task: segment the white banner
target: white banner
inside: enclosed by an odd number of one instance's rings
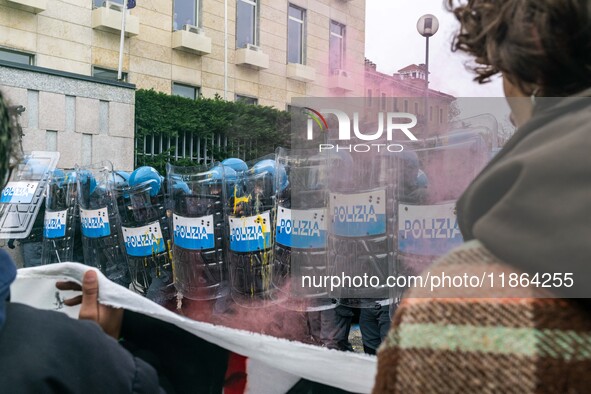
[[[239,354],[249,357],[251,363],[264,364],[267,368],[249,368],[249,381],[266,382],[266,393],[274,393],[273,388],[285,387],[286,384],[292,384],[295,376],[358,393],[370,393],[375,380],[377,357],[349,352],[343,352],[234,329],[191,320],[176,314],[131,291],[124,288],[106,279],[101,273],[97,272],[99,277],[100,303],[119,308],[123,308],[150,316],[175,325],[207,341]],[[62,303],[63,298],[70,298],[73,292],[60,292],[54,287],[57,280],[72,280],[80,283],[84,274],[90,267],[76,263],[62,263],[30,268],[19,269],[17,279],[11,287],[11,301],[27,304],[40,309],[57,310],[75,318],[78,314],[78,308],[65,307]],[[271,373],[272,369],[281,371],[275,374]],[[286,392],[284,388],[276,393]],[[264,372],[265,376],[257,376]]]

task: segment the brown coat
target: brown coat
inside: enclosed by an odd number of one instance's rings
[[[429,289],[413,288],[397,310],[389,334],[378,351],[378,371],[373,394],[396,393],[408,394],[439,393],[588,393],[591,388],[591,319],[577,303],[560,298],[543,298],[549,295],[535,288],[513,289],[501,288],[498,279],[495,288],[485,285],[473,292],[455,288],[433,293]],[[477,241],[471,241],[449,253],[429,270],[431,276],[444,272],[448,275],[474,275],[480,278],[482,274],[495,273],[496,279],[501,272],[507,275],[520,273],[499,260]]]

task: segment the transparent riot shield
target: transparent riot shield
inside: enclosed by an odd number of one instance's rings
[[[466,127],[467,122],[458,122],[465,127],[451,130],[438,138],[430,138],[408,146],[397,156],[399,172],[398,205],[397,273],[398,278],[396,287],[392,287],[392,297],[399,300],[408,286],[408,279],[419,274],[430,266],[435,260],[463,242],[456,215],[455,202],[490,159],[495,150],[496,119],[489,116],[471,118],[474,126]]]
[[[46,207],[44,221],[42,263],[47,264],[74,261],[74,244],[75,240],[78,198],[75,172],[64,173],[60,168],[50,173],[49,181],[46,194]]]
[[[276,172],[276,182],[277,189],[273,283],[282,306],[289,309],[303,311],[317,311],[334,308],[337,302],[329,296],[325,283],[318,281],[327,275],[327,254],[326,241],[328,225],[327,207],[328,156],[312,151],[291,151],[280,148],[277,153],[276,167],[283,170]]]
[[[29,236],[42,206],[50,172],[54,170],[59,159],[59,152],[34,151],[25,155],[22,162],[18,164],[7,184],[2,191],[0,197],[0,238],[24,239]]]
[[[129,287],[129,270],[120,230],[120,220],[113,188],[114,182],[112,164],[107,161],[98,163],[76,169],[76,176],[81,225],[84,260],[85,264],[98,268],[112,281],[125,287]]]
[[[169,222],[166,214],[164,190],[160,176],[152,167],[139,167],[129,177],[128,186],[120,186],[115,189],[117,205],[121,219],[121,230],[130,270],[132,288],[137,292],[158,303],[162,304],[171,299],[175,296],[173,280]]]
[[[387,280],[394,272],[395,207],[396,203],[395,189],[397,176],[395,156],[389,152],[369,155],[356,155],[345,152],[334,152],[329,155],[329,193],[328,214],[329,218],[328,247],[329,293],[343,305],[364,308],[378,308],[390,304]]]
[[[273,285],[272,287],[274,234],[274,204],[276,190],[275,185],[275,159],[274,154],[252,162],[247,171],[237,173],[237,178],[228,200],[227,209],[228,233],[227,253],[229,264],[231,291],[232,297],[237,304],[249,307],[260,307],[272,302]]]
[[[174,268],[174,283],[179,294],[192,300],[210,300],[226,296],[229,292],[227,265],[224,260],[223,242],[225,233],[225,222],[224,203],[226,199],[225,172],[222,166],[210,168],[206,166],[182,167],[167,164],[168,206],[171,210],[172,222],[172,252]]]

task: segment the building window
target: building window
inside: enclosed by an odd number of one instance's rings
[[[394,97],[392,100],[392,110],[394,111],[398,111],[397,98]]]
[[[34,55],[26,53],[0,48],[0,60],[23,64],[34,65]]]
[[[236,19],[236,48],[243,48],[247,46],[247,44],[257,45],[258,39],[257,35],[258,21],[258,13],[257,0],[237,0]]]
[[[246,96],[240,95],[236,95],[236,102],[239,102],[252,105],[257,105],[258,103],[258,99],[253,97]]]
[[[98,8],[103,7],[106,5],[106,1],[104,0],[93,0],[94,8]],[[123,5],[123,0],[108,0],[112,3],[116,3],[122,5]]]
[[[339,23],[334,21],[330,21],[330,29],[329,52],[329,63],[330,71],[332,72],[343,68],[345,51],[345,26]]]
[[[432,122],[433,120],[433,108],[431,105],[429,108],[429,121]]]
[[[408,113],[408,100],[404,100],[404,112],[407,113]]]
[[[199,88],[197,87],[173,82],[172,87],[172,95],[174,95],[183,97],[195,100],[199,97]]]
[[[185,25],[200,26],[201,22],[200,17],[200,12],[201,0],[174,0],[173,28],[173,31],[183,29]]]
[[[367,99],[366,97],[367,106],[371,106],[372,104],[373,97],[372,96],[372,89],[368,89],[367,92]]]
[[[439,110],[439,123],[442,124],[443,124],[443,110],[441,107]]]
[[[287,45],[288,53],[288,63],[292,63],[305,64],[305,20],[306,12],[305,10],[290,4],[288,11],[288,41]]]
[[[385,93],[381,93],[381,110],[386,110],[386,95]]]
[[[58,132],[56,131],[47,130],[46,133],[46,150],[54,152],[58,150]]]
[[[419,105],[416,101],[414,104],[414,111],[415,115],[419,115]]]
[[[107,69],[99,67],[93,66],[92,71],[92,73],[93,77],[108,80],[114,81],[118,81],[117,76],[118,78],[118,71],[116,70]],[[122,80],[127,83],[127,78],[128,76],[126,72],[122,72]]]

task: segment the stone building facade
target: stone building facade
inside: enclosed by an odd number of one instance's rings
[[[197,88],[204,97],[225,96],[229,101],[242,97],[257,99],[258,104],[285,109],[292,97],[344,95],[362,95],[365,27],[365,0],[221,0],[139,0],[136,7],[128,11],[122,70],[127,73],[127,81],[137,87],[172,93],[175,86]],[[95,69],[116,70],[118,66],[122,1],[86,0],[0,0],[0,47],[32,54],[37,66],[91,76]],[[288,46],[300,52],[300,57],[288,54]],[[227,39],[227,66],[224,65],[224,43]],[[225,26],[225,4],[227,8],[227,30]],[[36,9],[30,6],[36,2]]]
[[[194,98],[219,96],[231,101],[239,100],[286,109],[294,97],[362,96],[364,91],[365,0],[138,0],[134,8],[124,12],[122,0],[0,0],[0,87],[15,105],[23,105],[27,109],[20,118],[25,130],[24,145],[26,150],[57,150],[63,155],[58,166],[65,167],[108,159],[119,169],[130,170],[133,166],[134,112],[134,89],[147,89]],[[122,15],[126,20],[123,54],[124,82],[117,82]]]
[[[426,69],[424,65],[410,65],[391,75],[377,71],[376,65],[366,58],[365,63],[365,90],[366,112],[371,119],[373,113],[381,111],[407,112],[416,115],[419,123],[416,129],[417,136],[424,138],[442,134],[446,131],[450,117],[450,111],[455,97],[440,91],[426,88]]]

